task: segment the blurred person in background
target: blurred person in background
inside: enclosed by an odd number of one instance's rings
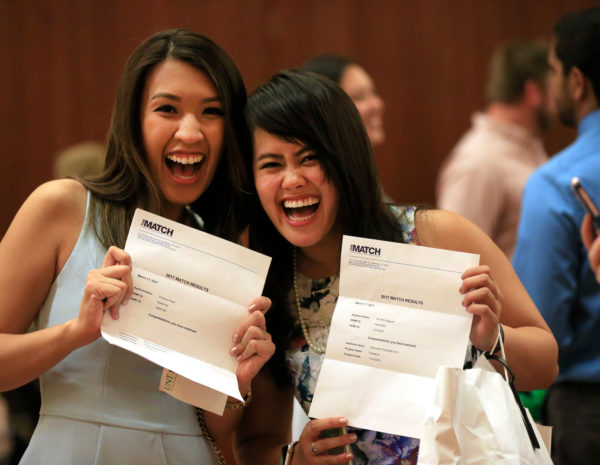
[[[504,44],[497,48],[492,58],[487,85],[487,98],[489,103],[484,112],[477,112],[472,117],[472,126],[461,138],[442,166],[437,181],[437,207],[461,214],[483,229],[510,259],[513,253],[516,240],[523,189],[528,178],[534,170],[548,159],[543,146],[542,137],[551,126],[554,118],[553,103],[546,89],[546,85],[549,68],[547,62],[548,46],[545,42],[525,41],[515,41]]]
[[[600,448],[600,289],[587,258],[587,251],[580,237],[580,228],[585,212],[571,191],[571,178],[577,175],[592,199],[600,200],[600,113],[598,98],[600,94],[600,7],[569,13],[557,22],[548,58],[550,66],[549,88],[555,100],[559,118],[563,124],[578,128],[577,139],[532,174],[525,188],[521,216],[513,262],[516,272],[557,339],[559,350],[560,372],[554,384],[549,388],[543,412],[545,422],[553,427],[552,458],[556,465],[597,464]]]
[[[325,76],[335,82],[348,94],[355,104],[363,121],[371,146],[375,150],[383,144],[386,137],[384,127],[384,117],[385,103],[377,91],[374,81],[364,68],[347,57],[335,54],[323,54],[310,58],[300,69]],[[388,203],[393,201],[391,197],[382,190],[383,200]]]
[[[75,144],[69,147],[58,154],[54,161],[53,170],[54,179],[59,179],[69,177],[74,177],[95,176],[101,172],[104,164],[106,148],[100,143],[93,141],[86,141]]]

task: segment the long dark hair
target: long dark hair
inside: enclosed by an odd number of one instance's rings
[[[81,181],[93,194],[91,225],[104,246],[117,245],[123,247],[135,208],[139,207],[161,215],[161,190],[150,169],[144,147],[140,119],[141,100],[148,75],[159,64],[169,58],[180,60],[203,71],[212,79],[222,103],[225,121],[224,138],[221,158],[213,179],[203,194],[190,206],[204,218],[207,231],[231,240],[237,240],[240,232],[246,224],[243,214],[243,190],[247,189],[249,177],[242,167],[243,155],[251,152],[250,137],[243,113],[247,99],[245,87],[238,69],[229,56],[213,41],[201,35],[182,29],[175,29],[156,33],[139,45],[129,58],[119,85],[111,122],[104,170],[98,177]]]
[[[360,116],[353,102],[341,88],[328,79],[310,72],[289,70],[277,73],[266,83],[257,88],[249,98],[246,115],[251,130],[260,129],[288,141],[302,143],[318,155],[326,176],[337,190],[339,202],[338,219],[344,234],[393,241],[403,241],[400,225],[381,198],[376,166],[371,147]],[[251,202],[252,206],[249,233],[250,247],[269,255],[273,258],[264,293],[273,300],[272,308],[267,314],[267,326],[277,347],[276,353],[269,363],[271,373],[279,384],[284,384],[287,376],[284,364],[284,352],[289,348],[295,307],[288,302],[288,296],[292,286],[293,275],[292,264],[292,246],[277,231],[262,208],[258,196],[254,194]],[[252,173],[253,157],[246,157],[246,169]]]

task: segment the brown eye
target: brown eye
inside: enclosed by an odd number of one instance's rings
[[[224,114],[223,110],[219,107],[207,107],[203,112],[204,114],[211,115],[220,116],[224,116]]]
[[[171,105],[166,104],[158,107],[154,110],[154,112],[171,113],[175,114],[177,111],[175,107]]]
[[[275,162],[268,162],[261,164],[259,167],[259,169],[265,169],[274,168],[278,166],[279,166],[279,164]]]

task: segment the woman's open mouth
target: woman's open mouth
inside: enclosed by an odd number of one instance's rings
[[[195,175],[197,175],[204,161],[205,157],[204,155],[186,155],[186,156],[175,154],[171,154],[166,156],[166,163],[167,167],[174,177],[184,180],[188,180],[193,179]]]
[[[318,208],[320,203],[319,199],[315,197],[311,197],[300,200],[283,200],[282,205],[285,213],[289,220],[293,222],[302,222],[308,220],[314,215]]]

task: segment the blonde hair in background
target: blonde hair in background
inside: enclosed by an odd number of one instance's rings
[[[97,175],[103,170],[106,150],[102,144],[92,141],[86,141],[74,145],[59,153],[54,161],[53,174],[54,178],[57,179],[68,177],[84,177]]]

